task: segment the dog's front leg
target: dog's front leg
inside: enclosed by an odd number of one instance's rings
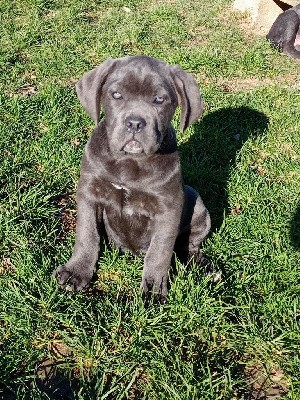
[[[54,273],[60,286],[77,291],[83,290],[89,285],[94,273],[99,251],[99,244],[100,238],[98,230],[98,223],[97,218],[100,213],[99,210],[99,204],[91,200],[82,193],[77,193],[77,215],[76,238],[75,244],[72,256],[70,260],[65,265],[58,267]]]
[[[145,256],[142,279],[141,287],[143,294],[147,299],[152,292],[160,300],[164,300],[168,291],[168,273],[174,248],[174,246],[179,230],[179,220],[178,215],[170,215],[164,215],[159,218],[156,218],[154,225],[153,234],[150,244]]]

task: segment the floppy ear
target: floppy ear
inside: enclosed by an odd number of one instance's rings
[[[181,114],[180,131],[183,132],[186,128],[197,120],[202,114],[204,110],[204,105],[196,81],[192,75],[184,71],[178,66],[171,66],[171,74],[173,78],[175,84],[178,100],[181,107]]]
[[[99,121],[100,107],[100,100],[102,92],[102,88],[106,80],[109,73],[111,72],[117,61],[117,60],[109,58],[105,61],[99,66],[88,72],[84,74],[82,78],[75,84],[77,95],[81,104],[97,125]]]

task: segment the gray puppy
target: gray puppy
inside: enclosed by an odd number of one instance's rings
[[[285,54],[290,56],[296,59],[300,59],[300,3],[298,6],[292,7],[283,13],[279,15],[273,24],[269,32],[266,37],[272,44]]]
[[[144,294],[148,296],[152,292],[159,296],[166,297],[168,272],[174,249],[184,259],[201,256],[199,246],[210,230],[210,216],[199,195],[193,188],[183,185],[175,132],[170,122],[178,105],[181,105],[181,132],[196,120],[203,113],[203,105],[196,82],[193,77],[178,66],[170,66],[159,60],[144,55],[117,59],[109,59],[91,71],[86,73],[76,85],[76,89],[79,100],[96,125],[91,137],[86,146],[81,165],[81,171],[77,194],[77,217],[76,240],[72,258],[64,265],[59,267],[54,273],[60,286],[65,286],[77,291],[85,289],[89,284],[94,273],[98,257],[101,232],[100,226],[103,225],[108,239],[124,251],[129,250],[135,254],[145,253],[141,287]],[[99,122],[100,105],[103,109],[106,117]]]

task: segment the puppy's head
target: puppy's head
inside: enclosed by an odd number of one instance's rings
[[[84,75],[76,86],[77,94],[82,105],[97,125],[99,121],[100,106],[104,111],[110,149],[114,153],[135,155],[140,154],[150,155],[155,153],[160,147],[168,130],[172,117],[178,105],[181,105],[181,131],[185,130],[189,125],[199,118],[203,111],[203,105],[197,84],[192,75],[185,72],[178,66],[170,66],[159,60],[145,56],[136,56],[117,59],[108,59],[99,66]]]

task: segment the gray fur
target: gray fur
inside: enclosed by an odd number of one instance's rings
[[[77,222],[75,246],[72,257],[65,265],[58,268],[55,272],[59,285],[77,290],[83,290],[88,286],[95,271],[98,256],[101,231],[99,227],[103,223],[108,239],[124,251],[129,250],[135,254],[145,253],[141,287],[144,293],[153,292],[164,297],[167,293],[167,279],[173,251],[179,243],[187,243],[186,247],[182,246],[178,252],[186,258],[200,254],[199,246],[210,230],[210,216],[199,195],[194,189],[183,185],[175,132],[170,122],[178,105],[182,107],[181,124],[182,130],[197,120],[203,112],[203,105],[196,82],[193,77],[178,66],[170,66],[159,60],[144,56],[137,56],[117,59],[110,59],[83,76],[76,86],[79,99],[85,109],[95,122],[96,126],[86,146],[81,165],[81,171],[77,194]],[[99,124],[100,105],[104,109],[105,116]]]
[[[266,37],[277,48],[285,54],[297,59],[300,59],[300,48],[299,44],[300,38],[300,4],[296,6],[289,9],[283,13],[279,15],[273,24],[269,32]]]

